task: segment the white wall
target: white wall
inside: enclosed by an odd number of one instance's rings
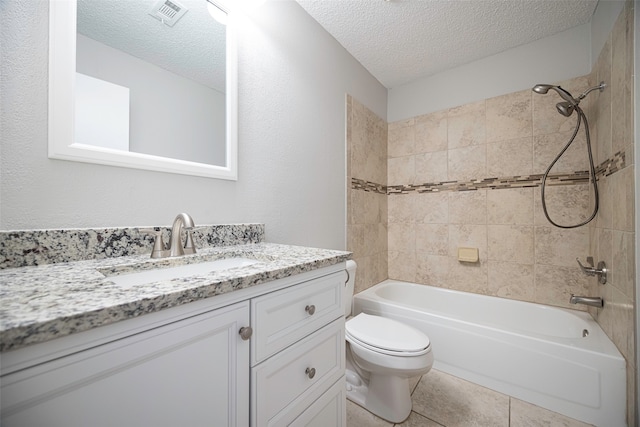
[[[591,68],[590,24],[585,24],[546,38],[493,55],[432,76],[427,77],[389,90],[388,113],[388,121],[392,122],[404,119],[530,88],[539,83],[552,83],[588,74]]]
[[[48,7],[45,1],[1,0],[0,11],[3,21],[0,31],[0,128],[2,132],[0,159],[0,230],[20,229],[152,225],[169,225],[178,212],[188,211],[197,223],[265,222],[268,241],[339,249],[345,247],[345,93],[349,93],[382,117],[386,117],[387,91],[296,3],[290,0],[267,2],[259,9],[254,21],[246,20],[239,42],[239,181],[233,182],[47,159],[47,115]]]
[[[224,166],[226,162],[225,142],[225,94],[185,77],[181,76],[80,34],[77,34],[77,59],[76,70],[81,73],[129,88],[130,92],[130,151],[177,159]]]

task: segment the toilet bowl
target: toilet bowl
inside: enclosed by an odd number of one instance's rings
[[[346,376],[347,398],[383,419],[395,423],[402,422],[409,416],[412,407],[409,382],[410,378],[426,374],[433,366],[433,355],[428,337],[420,331],[410,326],[389,318],[363,313],[350,318],[356,268],[355,262],[347,261],[347,270],[349,277],[345,291],[345,302],[347,354],[347,369]]]

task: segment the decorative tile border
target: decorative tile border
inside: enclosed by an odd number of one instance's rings
[[[355,178],[351,178],[351,189],[390,195],[395,194],[422,193],[452,191],[472,191],[485,188],[490,189],[503,189],[514,188],[537,187],[541,185],[543,174],[535,174],[531,175],[489,178],[463,181],[448,181],[433,183],[387,186]],[[556,174],[550,174],[547,178],[547,185],[553,186],[585,184],[589,183],[589,171],[577,171],[572,173]],[[625,167],[625,152],[621,151],[597,166],[596,175],[598,179],[604,176],[609,176]]]

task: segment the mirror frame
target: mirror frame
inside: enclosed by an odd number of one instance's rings
[[[48,158],[156,171],[237,181],[237,144],[238,138],[237,121],[237,96],[238,88],[236,24],[233,13],[229,13],[226,34],[226,162],[226,166],[217,166],[139,153],[128,152],[75,143],[74,139],[75,111],[76,37],[76,19],[77,4],[75,0],[49,0],[49,69]]]

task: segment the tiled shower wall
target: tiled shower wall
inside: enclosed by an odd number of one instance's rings
[[[387,177],[387,123],[347,94],[347,182],[358,181],[370,183],[367,188],[347,186],[348,207],[347,218],[347,249],[353,252],[353,258],[358,265],[355,287],[355,291],[359,292],[388,278],[387,209],[386,181]]]
[[[540,176],[571,135],[576,116],[568,119],[556,113],[557,94],[536,95],[531,89],[389,124],[389,155],[388,168],[389,276],[393,278],[465,291],[567,307],[571,292],[582,295],[588,292],[589,278],[579,271],[574,257],[587,257],[589,248],[588,229],[563,230],[551,226],[542,214],[538,185]],[[581,135],[552,172],[566,184],[547,187],[547,208],[556,222],[567,223],[589,215],[589,186],[584,183],[584,174],[574,172],[586,169],[585,137]],[[479,263],[459,262],[457,256],[459,246],[478,248]],[[584,90],[588,83],[586,76],[562,83],[570,91]]]
[[[628,2],[590,75],[556,83],[576,95],[604,80],[608,85],[602,93],[594,91],[581,104],[590,122],[591,136],[600,189],[600,210],[596,219],[587,226],[567,230],[553,227],[544,216],[540,196],[540,176],[572,135],[577,115],[566,118],[556,112],[555,104],[562,100],[553,92],[542,96],[526,90],[388,124],[388,136],[383,121],[352,98],[347,98],[348,136],[348,246],[359,265],[356,288],[358,292],[388,278],[582,310],[586,307],[569,305],[570,294],[604,296],[606,308],[591,312],[628,361],[628,419],[631,426],[635,411],[634,246],[633,70],[633,2]],[[588,161],[584,131],[554,167],[545,193],[549,213],[556,224],[573,224],[589,217],[593,208],[593,193],[588,181]],[[608,285],[602,286],[579,271],[576,256],[584,263],[588,255],[605,260],[612,271]],[[479,248],[479,263],[464,263],[457,260],[458,246]]]
[[[604,309],[590,309],[591,313],[627,360],[627,375],[628,425],[632,426],[637,403],[634,384],[637,369],[634,319],[635,284],[634,173],[634,146],[633,27],[633,2],[628,0],[600,54],[590,77],[591,85],[604,80],[609,85],[605,91],[595,94],[593,107],[589,113],[596,131],[597,143],[596,157],[600,162],[618,152],[625,152],[625,167],[616,173],[603,177],[599,180],[601,207],[595,222],[589,224],[590,242],[590,252],[596,260],[604,260],[611,271],[605,286],[592,282],[589,295],[600,295],[605,301]]]

